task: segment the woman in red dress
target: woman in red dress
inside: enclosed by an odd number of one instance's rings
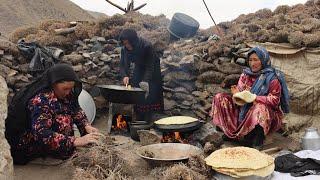
[[[8,116],[5,123],[6,127],[5,132],[6,137],[11,147],[11,154],[15,164],[25,164],[35,158],[49,156],[60,159],[66,159],[72,155],[76,147],[84,146],[91,143],[96,143],[100,135],[97,129],[91,126],[86,117],[78,102],[78,97],[82,89],[82,85],[71,66],[64,64],[58,64],[47,70],[42,76],[32,83],[28,85],[16,94],[10,104]],[[78,127],[81,137],[75,137],[73,127],[74,123]]]
[[[236,105],[233,101],[232,96],[226,93],[217,93],[213,99],[212,110],[213,123],[222,130],[227,138],[237,140],[244,139],[250,142],[249,146],[261,146],[266,135],[267,135],[271,132],[279,130],[281,126],[284,113],[289,113],[289,95],[284,76],[279,70],[274,69],[271,65],[269,54],[263,47],[258,46],[251,49],[248,53],[248,60],[249,68],[244,69],[236,86],[232,86],[231,89],[232,94],[246,90],[257,96],[252,103],[248,103],[241,106]]]

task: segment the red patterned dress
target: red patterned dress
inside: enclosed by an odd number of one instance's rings
[[[75,139],[74,135],[73,124],[76,124],[79,130],[81,135],[86,135],[85,126],[89,124],[83,110],[77,107],[77,111],[73,111],[74,107],[74,103],[72,102],[72,98],[68,98],[61,100],[56,97],[53,91],[43,91],[31,98],[28,104],[28,108],[32,121],[31,130],[26,133],[21,137],[17,147],[13,147],[20,153],[22,153],[21,156],[30,159],[38,157],[50,156],[61,159],[65,159],[69,157],[73,154],[75,148],[73,144]]]
[[[283,117],[283,113],[279,106],[280,102],[281,92],[281,85],[278,79],[275,79],[270,82],[269,87],[269,92],[267,96],[257,96],[254,104],[250,108],[246,114],[244,119],[240,123],[239,117],[240,106],[238,106],[234,103],[230,94],[224,93],[219,93],[214,97],[212,105],[212,109],[213,123],[221,129],[223,130],[224,134],[230,138],[235,139],[239,139],[243,137],[253,130],[256,125],[260,125],[264,130],[264,134],[266,135],[270,132],[278,130],[281,126]],[[237,87],[240,91],[246,90],[250,90],[257,77],[247,76],[249,75],[242,74],[238,82]]]

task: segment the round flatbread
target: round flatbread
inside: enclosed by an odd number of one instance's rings
[[[260,169],[254,170],[251,169],[243,170],[224,168],[220,168],[214,169],[214,170],[223,174],[229,175],[230,176],[239,178],[240,177],[253,176],[266,177],[273,173],[275,166],[275,164],[273,163],[268,166]]]
[[[250,91],[245,90],[234,94],[233,97],[234,102],[239,105],[241,106],[245,104],[246,103],[251,103],[256,99],[256,95],[250,92]]]
[[[177,125],[186,124],[198,121],[198,119],[192,117],[186,116],[173,116],[171,117],[163,118],[154,122],[155,124],[164,125]]]
[[[268,166],[274,163],[274,158],[253,148],[243,147],[234,147],[230,148],[226,148],[215,151],[209,156],[205,159],[207,165],[211,166],[214,168],[219,168],[240,169],[251,169],[255,170],[263,168]]]

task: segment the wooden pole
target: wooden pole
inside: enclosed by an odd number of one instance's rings
[[[210,11],[205,1],[206,0],[203,0],[203,2],[211,18],[213,22],[216,27],[219,34],[222,35],[214,19],[213,20],[213,16],[212,16]]]

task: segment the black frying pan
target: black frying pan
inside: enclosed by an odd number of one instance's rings
[[[160,131],[163,132],[189,132],[194,131],[200,128],[203,124],[203,122],[201,121],[197,121],[193,122],[184,124],[176,125],[166,125],[154,124],[154,127]]]
[[[139,104],[143,102],[144,102],[145,98],[145,91],[144,91],[140,88],[136,88],[132,87],[131,90],[124,86],[114,85],[97,85],[99,88],[102,95],[107,101],[115,103],[130,104]]]

